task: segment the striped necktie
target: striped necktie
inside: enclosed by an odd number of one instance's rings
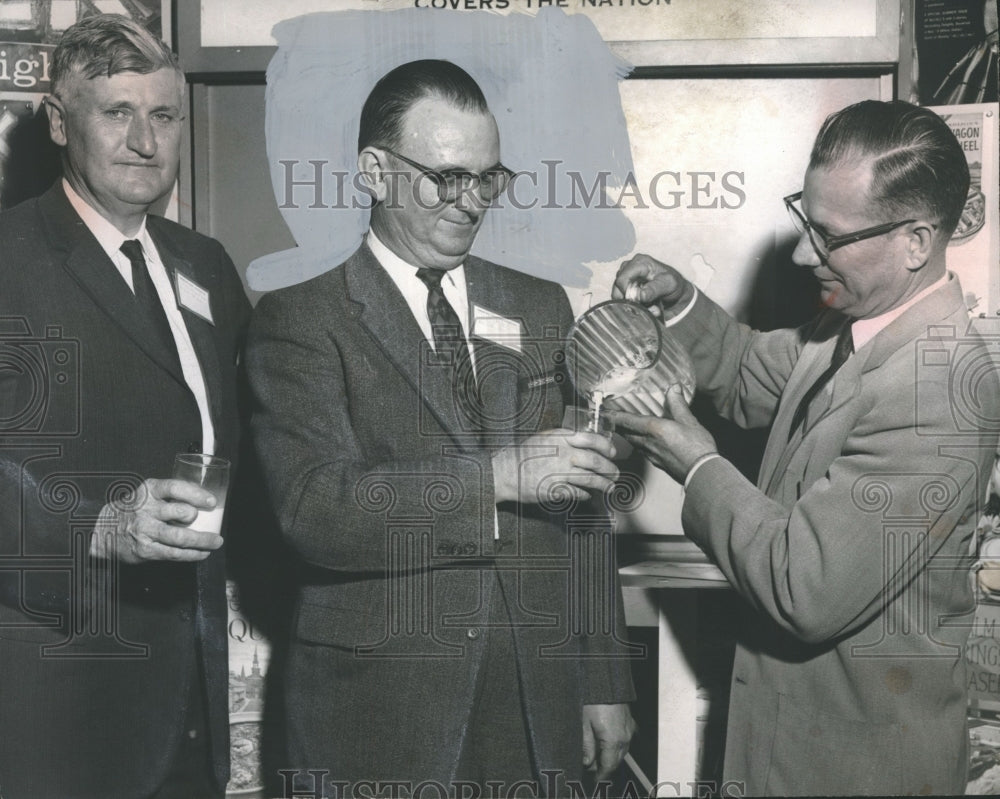
[[[452,363],[451,377],[457,412],[468,432],[482,432],[482,413],[483,409],[470,353],[459,317],[445,296],[441,284],[446,270],[419,268],[416,276],[428,287],[427,312],[431,325],[436,355],[438,363]]]

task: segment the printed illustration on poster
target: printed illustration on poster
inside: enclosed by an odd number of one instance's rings
[[[965,208],[948,248],[947,258],[948,268],[959,276],[965,293],[967,307],[974,316],[995,317],[1000,309],[1000,226],[998,204],[1000,181],[998,174],[998,132],[997,125],[998,107],[996,103],[938,107],[933,109],[940,114],[958,138],[967,157],[970,173],[970,188]]]
[[[234,581],[228,580],[226,588],[228,609],[229,688],[231,774],[226,796],[252,797],[264,789],[261,759],[265,680],[270,656],[270,644],[254,627],[242,610],[238,589]]]
[[[919,103],[926,105],[948,105],[999,101],[998,74],[1000,70],[1000,54],[998,44],[998,25],[997,0],[916,0],[914,37],[915,79]]]

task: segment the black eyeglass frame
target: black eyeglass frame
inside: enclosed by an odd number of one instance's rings
[[[910,219],[877,225],[847,234],[832,236],[826,236],[820,231],[815,229],[805,216],[794,204],[800,200],[803,193],[800,191],[782,198],[784,203],[796,227],[806,232],[814,249],[819,256],[826,257],[835,250],[850,244],[882,235],[905,225],[919,220]],[[817,243],[816,237],[819,237],[821,245]]]
[[[500,163],[480,173],[476,173],[463,170],[451,170],[441,172],[411,159],[389,148],[379,147],[394,157],[413,167],[432,180],[437,188],[439,200],[443,202],[453,202],[466,190],[474,185],[482,201],[491,202],[501,195],[514,177],[516,173]],[[491,173],[504,175],[502,182],[487,178]],[[483,193],[483,187],[499,185],[495,192]],[[454,181],[454,187],[449,189],[448,180]]]

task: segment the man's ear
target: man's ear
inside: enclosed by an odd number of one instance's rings
[[[384,177],[384,160],[385,156],[383,152],[373,147],[366,147],[359,154],[357,164],[363,184],[372,194],[376,203],[385,202],[388,192],[388,187]]]
[[[67,142],[66,127],[65,108],[61,100],[60,100],[53,95],[49,95],[44,98],[44,103],[48,118],[50,137],[55,144],[61,147],[65,147]]]
[[[915,272],[924,267],[931,258],[937,236],[937,226],[925,220],[918,220],[908,225],[905,242],[907,262],[906,267],[909,271]]]

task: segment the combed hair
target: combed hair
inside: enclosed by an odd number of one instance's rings
[[[369,146],[397,147],[401,140],[405,114],[417,101],[427,97],[440,97],[462,110],[489,113],[487,102],[478,84],[467,72],[449,61],[428,59],[410,62],[396,67],[379,80],[370,93],[362,109],[358,142],[358,152]]]
[[[829,115],[819,132],[810,157],[810,168],[835,166],[872,160],[871,202],[886,213],[887,222],[916,216],[936,221],[946,236],[950,236],[960,219],[968,193],[970,178],[966,157],[957,139],[944,121],[933,111],[898,100],[887,102],[866,100]]]
[[[69,75],[75,72],[88,80],[102,76],[109,77],[124,72],[146,74],[170,67],[183,77],[177,56],[159,39],[137,23],[121,15],[103,14],[85,18],[66,30],[54,51],[51,72],[52,94],[58,94],[60,83]]]

